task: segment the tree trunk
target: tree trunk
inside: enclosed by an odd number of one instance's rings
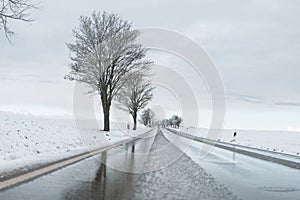
[[[104,95],[101,95],[101,100],[103,111],[104,124],[104,128],[103,131],[110,131],[110,118],[109,120],[110,114],[110,108],[111,102],[107,99],[107,95],[106,94],[102,94]]]
[[[137,113],[135,110],[132,115],[134,123],[133,130],[136,130],[137,126]]]
[[[103,131],[110,131],[110,118],[109,120],[110,112],[110,107],[107,107],[103,108],[104,123],[104,127]]]

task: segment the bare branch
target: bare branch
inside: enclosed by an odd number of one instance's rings
[[[15,33],[9,28],[8,23],[11,20],[17,20],[26,22],[30,22],[34,20],[30,17],[29,11],[33,10],[34,9],[38,9],[37,5],[32,3],[28,0],[0,0],[0,30],[3,30],[8,40],[10,41],[10,37]]]
[[[132,24],[122,19],[117,14],[99,13],[94,12],[91,17],[84,16],[80,17],[80,22],[79,27],[73,30],[73,34],[75,38],[75,43],[67,44],[68,47],[72,54],[71,58],[72,62],[70,66],[71,72],[65,77],[69,79],[85,83],[91,87],[92,89],[100,94],[103,110],[109,110],[112,101],[115,96],[125,85],[128,81],[128,75],[131,74],[146,73],[149,69],[152,62],[148,60],[144,59],[147,50],[135,41],[140,33],[137,29],[132,29]]]
[[[125,110],[126,110],[132,115],[134,122],[134,130],[136,127],[137,112],[144,108],[152,99],[153,95],[153,89],[151,81],[146,79],[143,75],[131,74],[133,75],[129,76],[127,81],[125,85],[119,92],[117,96],[117,101],[120,103],[119,108]]]

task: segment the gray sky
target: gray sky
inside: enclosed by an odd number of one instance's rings
[[[4,35],[0,36],[1,53],[0,58],[0,110],[47,115],[72,114],[72,105],[73,83],[63,80],[63,76],[68,72],[69,53],[65,43],[73,41],[72,29],[78,25],[78,19],[80,15],[90,15],[93,10],[119,13],[122,18],[133,22],[136,28],[151,27],[158,27],[172,29],[185,34],[194,40],[205,49],[216,64],[223,80],[227,98],[227,110],[224,128],[300,130],[300,78],[300,60],[300,28],[299,24],[300,12],[300,2],[296,0],[253,0],[249,1],[231,0],[191,0],[176,2],[172,0],[165,0],[143,1],[139,0],[117,1],[104,1],[98,0],[76,1],[66,0],[62,1],[53,0],[40,2],[42,9],[34,12],[35,22],[28,24],[17,22],[11,22],[10,27],[16,32],[12,45],[5,39]],[[202,103],[200,120],[206,127],[209,123],[209,104]],[[185,66],[179,61],[177,62],[162,55],[168,64],[178,68]],[[207,98],[205,92],[199,91],[199,99],[203,96],[204,102]],[[163,97],[158,95],[154,101],[153,106]]]

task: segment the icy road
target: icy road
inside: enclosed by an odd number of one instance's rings
[[[0,199],[7,200],[14,199],[29,199],[34,200],[41,199],[45,200],[62,199],[154,199],[277,199],[297,199],[300,195],[300,175],[299,170],[272,163],[225,150],[216,148],[207,156],[204,159],[199,157],[199,149],[203,143],[195,142],[190,145],[186,152],[172,163],[161,169],[147,172],[147,168],[155,163],[155,154],[149,154],[142,159],[136,156],[139,153],[154,152],[167,145],[174,146],[170,149],[181,151],[182,145],[175,145],[169,142],[177,135],[167,131],[160,131],[154,136],[140,139],[107,151],[95,157],[91,158],[85,160],[9,189],[0,192]],[[120,165],[124,165],[122,169],[127,169],[120,171],[103,164],[99,161],[106,163],[116,163]],[[146,170],[142,173],[129,173],[138,166],[143,166]],[[180,138],[181,144],[190,143],[190,139]],[[134,146],[134,154],[132,152]],[[165,156],[168,156],[167,151]]]

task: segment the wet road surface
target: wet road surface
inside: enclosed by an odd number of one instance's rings
[[[103,153],[101,155],[94,157],[64,168],[54,172],[0,193],[0,199],[6,200],[25,199],[35,200],[40,199],[46,200],[61,199],[90,199],[94,200],[109,199],[238,199],[226,186],[221,184],[187,156],[183,154],[171,164],[159,170],[151,171],[151,168],[158,164],[156,157],[159,154],[147,154],[150,152],[156,152],[166,145],[170,145],[172,151],[179,151],[179,149],[170,143],[161,132],[155,136],[138,140]],[[167,153],[162,156],[169,157]],[[141,171],[143,173],[132,173]]]
[[[201,147],[203,144],[199,142],[193,142],[191,145],[191,140],[181,137],[178,141],[176,145],[178,148],[183,149],[189,144],[189,148],[184,152],[203,168],[206,172],[211,174],[218,180],[223,183],[240,198],[252,200],[253,199],[276,200],[282,200],[280,199],[291,200],[300,199],[300,170],[255,158],[218,148],[214,148],[204,159],[199,156]],[[177,136],[172,133],[164,129],[164,134],[169,140],[173,140]]]

